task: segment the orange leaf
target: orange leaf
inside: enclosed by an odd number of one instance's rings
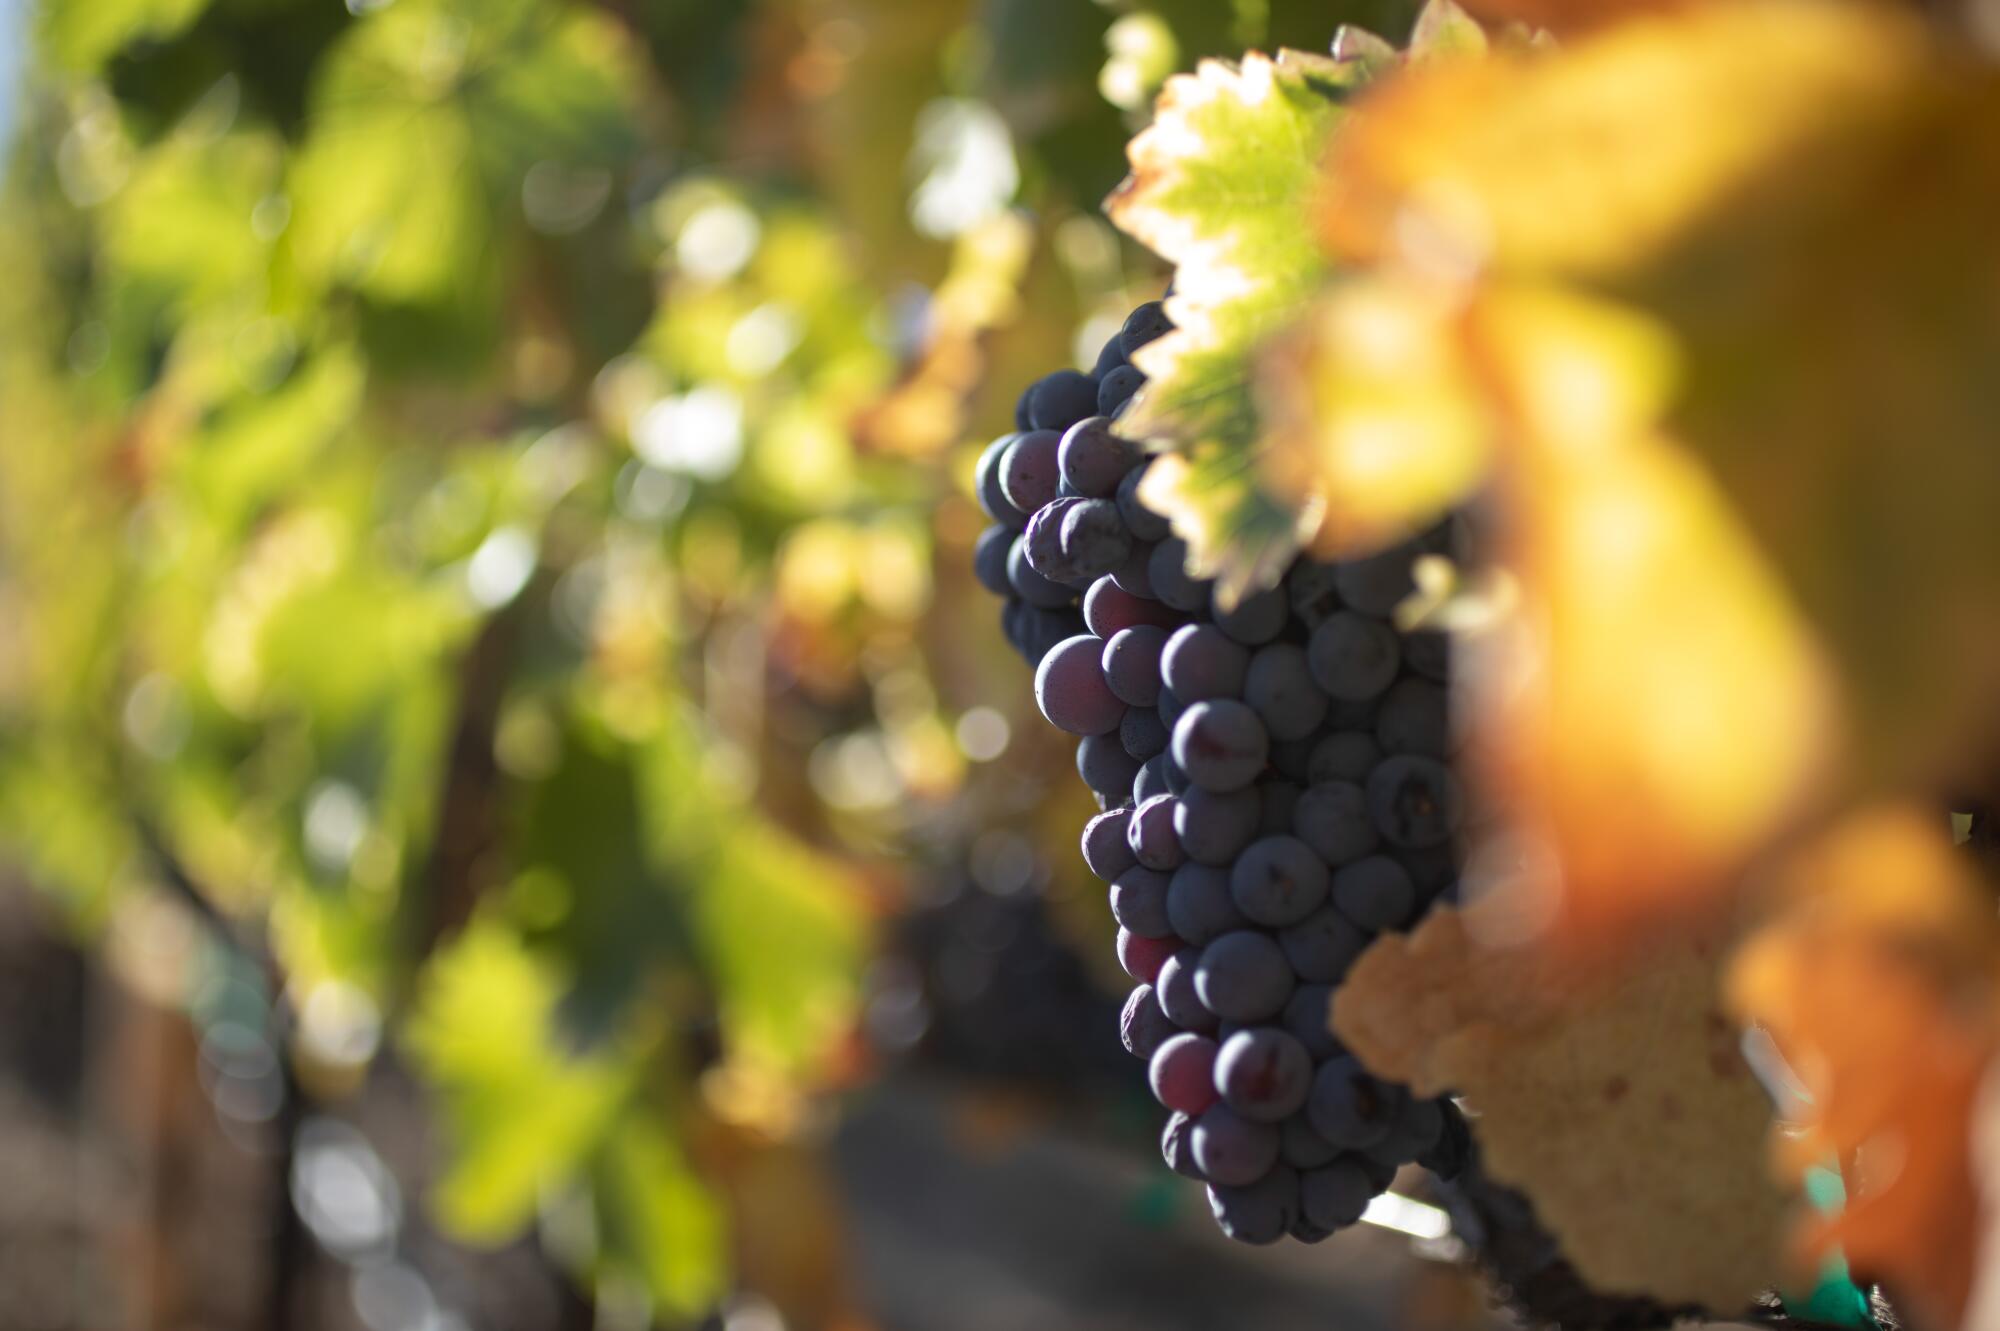
[[[1548,949],[1494,946],[1493,934],[1515,932],[1514,902],[1494,895],[1465,910],[1436,909],[1409,935],[1384,934],[1357,962],[1335,996],[1334,1029],[1370,1069],[1427,1095],[1453,1089],[1464,1097],[1488,1172],[1525,1192],[1580,1274],[1607,1293],[1647,1293],[1667,1303],[1699,1303],[1723,1314],[1743,1310],[1779,1273],[1777,1238],[1785,1203],[1761,1164],[1770,1103],[1742,1060],[1733,1028],[1714,1007],[1718,948],[1686,941],[1657,948],[1643,963],[1588,975]]]
[[[1972,1170],[1971,1117],[1980,1082],[2000,1041],[1995,985],[2000,933],[1991,895],[1949,841],[1942,817],[1902,807],[1859,813],[1787,861],[1776,886],[1784,908],[1743,946],[1732,967],[1728,992],[1737,1011],[1767,1028],[1811,1096],[1813,1116],[1796,1133],[1777,1139],[1779,1160],[1789,1173],[1832,1158],[1854,1163],[1846,1209],[1834,1218],[1806,1222],[1797,1237],[1801,1256],[1815,1259],[1837,1244],[1860,1275],[1883,1280],[1931,1326],[1958,1327],[1972,1286],[1981,1238],[1980,1199]]]

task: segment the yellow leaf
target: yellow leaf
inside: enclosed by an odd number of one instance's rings
[[[1428,264],[1601,273],[1632,267],[1671,243],[1702,215],[1770,184],[1778,168],[1787,187],[1827,188],[1827,171],[1855,157],[1856,140],[1893,121],[1926,77],[1923,29],[1912,14],[1884,5],[1795,0],[1735,0],[1634,19],[1569,47],[1424,66],[1383,85],[1335,141],[1320,213],[1323,238],[1337,258],[1406,257]]]
[[[1714,1008],[1717,948],[1688,941],[1658,948],[1641,964],[1592,975],[1567,967],[1548,951],[1491,946],[1481,940],[1509,927],[1512,904],[1495,897],[1465,911],[1438,908],[1410,935],[1385,934],[1359,959],[1335,996],[1334,1030],[1374,1073],[1408,1083],[1419,1096],[1455,1091],[1464,1097],[1488,1172],[1525,1192],[1567,1256],[1592,1286],[1608,1293],[1644,1293],[1669,1303],[1694,1302],[1724,1314],[1743,1309],[1779,1276],[1777,1237],[1785,1201],[1760,1165],[1770,1106],[1738,1051],[1734,1029]]]
[[[1950,841],[1944,818],[1915,808],[1884,807],[1857,814],[1787,860],[1774,887],[1781,910],[1742,947],[1731,969],[1729,991],[1734,1008],[1769,1031],[1810,1095],[1812,1118],[1775,1142],[1788,1174],[1829,1159],[1857,1163],[1844,1212],[1807,1223],[1800,1233],[1801,1256],[1816,1257],[1838,1244],[1858,1273],[1892,1282],[1897,1295],[1930,1326],[1958,1326],[1980,1258],[1982,1201],[1972,1169],[1971,1119],[1980,1082],[2000,1042],[1994,968],[2000,957],[2000,924],[1989,892]]]

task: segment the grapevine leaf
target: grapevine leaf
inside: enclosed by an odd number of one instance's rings
[[[1480,56],[1490,49],[1487,35],[1481,25],[1452,0],[1429,0],[1417,17],[1408,45],[1409,57],[1413,62],[1443,57]]]
[[[1595,1288],[1733,1312],[1745,1307],[1781,1274],[1777,1241],[1785,1198],[1770,1182],[1762,1154],[1770,1105],[1737,1048],[1734,1030],[1715,1009],[1717,948],[1688,942],[1658,949],[1644,963],[1609,976],[1560,968],[1547,950],[1499,947],[1481,941],[1516,923],[1505,916],[1517,904],[1496,896],[1468,909],[1438,908],[1410,934],[1385,934],[1359,959],[1335,996],[1334,1029],[1371,1070],[1429,1096],[1455,1090],[1468,1105],[1488,1172],[1525,1192],[1576,1268]]]
[[[1771,1033],[1809,1096],[1810,1118],[1797,1130],[1774,1139],[1782,1166],[1794,1176],[1831,1158],[1858,1163],[1844,1211],[1806,1223],[1799,1236],[1802,1257],[1815,1260],[1837,1245],[1857,1269],[1892,1281],[1898,1296],[1930,1326],[1960,1326],[1986,1239],[1980,1220],[1996,1198],[1981,1195],[1972,1160],[1975,1105],[2000,1039],[1995,968],[2000,936],[1989,893],[1950,843],[1942,819],[1911,809],[1886,806],[1857,814],[1788,860],[1776,894],[1784,909],[1745,943],[1730,972],[1733,1006]]]
[[[1217,574],[1232,591],[1275,573],[1271,561],[1248,558],[1240,547],[1246,527],[1270,542],[1274,528],[1289,526],[1284,509],[1260,493],[1250,460],[1259,441],[1259,423],[1247,369],[1260,340],[1287,324],[1329,271],[1306,225],[1322,145],[1342,114],[1342,99],[1360,82],[1360,66],[1285,50],[1275,59],[1253,52],[1239,64],[1213,60],[1168,81],[1157,103],[1154,122],[1129,145],[1131,173],[1106,202],[1107,213],[1122,230],[1178,265],[1174,293],[1166,305],[1176,329],[1135,353],[1150,381],[1120,423],[1133,438],[1161,440],[1192,456],[1205,481],[1202,502],[1168,509],[1199,571]]]
[[[1478,710],[1497,791],[1560,852],[1569,919],[1633,923],[1720,902],[1745,856],[1829,794],[1953,775],[1995,726],[1990,682],[2000,671],[2000,529],[1989,517],[2000,474],[1989,425],[2000,410],[2000,272],[1987,259],[2000,216],[2000,149],[1983,130],[2000,111],[2000,84],[1944,59],[1915,20],[1887,7],[1763,1],[1689,8],[1615,26],[1562,49],[1408,68],[1336,136],[1320,230],[1336,260],[1378,263],[1414,287],[1435,286],[1465,309],[1427,336],[1458,340],[1458,371],[1490,411],[1498,559],[1520,580],[1524,607],[1514,660],[1529,687]],[[1333,401],[1298,447],[1293,470],[1340,478],[1338,398],[1314,382],[1307,400]],[[1451,450],[1407,411],[1403,421],[1429,448],[1405,448],[1406,466]]]
[[[209,0],[58,0],[42,7],[41,20],[43,43],[62,65],[80,72],[95,72],[128,45],[142,41],[166,41],[182,33],[208,9]]]

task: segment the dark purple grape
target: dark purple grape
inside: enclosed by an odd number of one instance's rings
[[[1260,1178],[1247,1185],[1210,1184],[1207,1190],[1213,1216],[1224,1234],[1237,1241],[1254,1245],[1269,1245],[1286,1236],[1301,1219],[1299,1179],[1295,1171],[1279,1162]]]
[[[1162,684],[1161,660],[1168,635],[1160,628],[1147,624],[1121,629],[1106,642],[1101,662],[1107,683],[1113,693],[1130,706],[1149,708],[1156,704]]]
[[[1081,838],[1083,860],[1093,874],[1109,883],[1137,863],[1127,841],[1127,827],[1131,814],[1130,808],[1118,808],[1095,816],[1086,825]]]
[[[1146,376],[1135,367],[1128,364],[1122,364],[1104,373],[1100,379],[1097,406],[1099,414],[1109,417],[1116,417],[1146,381]]]
[[[1036,430],[1062,431],[1095,411],[1098,385],[1090,376],[1074,370],[1059,370],[1039,379],[1029,392],[1029,421]]]
[[[1162,675],[1166,686],[1174,691],[1176,697],[1189,703],[1220,697],[1235,698],[1241,696],[1250,660],[1248,651],[1210,624],[1187,624],[1175,630],[1167,641],[1162,657]]]
[[[1116,953],[1121,966],[1132,979],[1147,984],[1153,984],[1157,978],[1161,967],[1175,949],[1175,940],[1140,937],[1121,927],[1116,937]]]
[[[1332,876],[1332,902],[1341,914],[1365,931],[1378,932],[1398,927],[1412,915],[1416,902],[1416,890],[1408,872],[1396,861],[1386,856],[1374,855],[1356,861],[1335,871]]]
[[[1172,330],[1174,326],[1168,317],[1162,301],[1149,301],[1135,308],[1128,316],[1119,334],[1120,346],[1128,362],[1136,350]]]
[[[1170,630],[1181,623],[1183,617],[1160,603],[1143,598],[1120,587],[1109,575],[1093,581],[1083,599],[1083,614],[1091,632],[1107,640],[1123,629],[1144,625]]]
[[[1245,1022],[1262,1021],[1279,1014],[1295,986],[1293,972],[1278,944],[1262,932],[1239,930],[1222,935],[1205,946],[1195,968],[1196,987],[1204,1005],[1224,1019]]]
[[[1163,1160],[1173,1172],[1198,1181],[1206,1181],[1193,1157],[1192,1142],[1193,1119],[1186,1114],[1175,1112],[1169,1118],[1162,1131],[1161,1147]]]
[[[1132,540],[1113,503],[1103,499],[1078,499],[1061,517],[1060,537],[1062,554],[1066,565],[1075,570],[1077,577],[1091,580],[1109,575],[1126,561],[1132,549]]]
[[[1174,761],[1197,786],[1223,793],[1245,787],[1264,769],[1269,743],[1259,719],[1245,704],[1228,698],[1211,698],[1191,705],[1175,725],[1169,751]],[[1172,644],[1170,640],[1168,659],[1171,663]]]
[[[1198,1116],[1215,1103],[1217,1096],[1214,1073],[1218,1045],[1206,1036],[1188,1032],[1172,1036],[1159,1046],[1149,1062],[1149,1084],[1156,1099],[1166,1108]]]
[[[1109,902],[1112,915],[1121,926],[1142,937],[1163,938],[1174,933],[1166,912],[1167,875],[1137,864],[1119,876],[1109,889]]]
[[[1132,793],[1134,805],[1143,805],[1155,797],[1171,794],[1167,779],[1167,770],[1171,762],[1170,756],[1163,752],[1143,762],[1133,784]]]
[[[1036,669],[1044,658],[1064,641],[1081,633],[1083,629],[1081,617],[1073,607],[1045,608],[1010,602],[1019,612],[1019,640],[1017,644],[1030,667]]]
[[[1139,497],[1139,490],[1147,469],[1146,464],[1141,464],[1126,475],[1118,487],[1115,500],[1128,528],[1137,540],[1145,542],[1162,542],[1170,536],[1171,529],[1167,519],[1145,506]]]
[[[1148,562],[1148,573],[1156,598],[1175,609],[1190,613],[1199,612],[1206,608],[1209,594],[1209,582],[1189,576],[1186,569],[1187,549],[1185,541],[1169,536],[1158,541]]]
[[[1326,694],[1339,701],[1368,701],[1382,694],[1395,679],[1400,663],[1400,650],[1395,632],[1389,625],[1345,610],[1333,616],[1313,631],[1308,647],[1309,664],[1315,680]]]
[[[1305,1217],[1316,1225],[1336,1230],[1356,1224],[1378,1190],[1368,1172],[1354,1159],[1342,1157],[1318,1168],[1305,1171],[1300,1178],[1300,1206]]]
[[[1379,1143],[1366,1149],[1365,1154],[1383,1168],[1395,1169],[1415,1161],[1436,1147],[1443,1130],[1443,1115],[1437,1100],[1420,1100],[1406,1096],[1388,1135]]]
[[[1294,831],[1328,865],[1337,869],[1375,851],[1379,838],[1370,816],[1366,794],[1360,786],[1346,781],[1329,781],[1312,785],[1302,794],[1294,813]]]
[[[973,567],[977,580],[992,594],[1002,597],[1012,595],[1012,587],[1008,577],[1007,560],[1014,541],[1014,532],[1005,525],[995,524],[984,529],[975,543],[973,559]]]
[[[1121,745],[1130,756],[1142,763],[1164,753],[1170,740],[1170,734],[1155,709],[1134,707],[1128,710],[1121,721],[1119,733]]]
[[[1420,551],[1415,544],[1405,544],[1335,566],[1335,581],[1342,600],[1353,609],[1378,618],[1388,618],[1400,603],[1416,590],[1411,567]]]
[[[1298,1170],[1317,1169],[1330,1163],[1340,1155],[1340,1150],[1324,1139],[1313,1129],[1305,1112],[1301,1111],[1287,1118],[1280,1126],[1280,1156],[1285,1163]]]
[[[1154,545],[1134,538],[1128,557],[1108,575],[1117,586],[1134,596],[1154,601],[1154,592],[1150,575],[1150,561]],[[1169,607],[1161,607],[1174,617],[1172,622],[1176,624],[1183,618]]]
[[[1330,1029],[1330,1015],[1334,990],[1331,984],[1310,984],[1299,987],[1288,1001],[1284,1010],[1281,1023],[1286,1032],[1298,1040],[1315,1062],[1325,1061],[1346,1051]]]
[[[1242,684],[1242,699],[1257,712],[1273,742],[1302,740],[1315,732],[1327,713],[1329,700],[1314,681],[1305,649],[1292,643],[1272,643],[1258,649],[1249,660]]]
[[[1182,863],[1185,857],[1173,825],[1175,798],[1170,795],[1156,795],[1138,804],[1128,825],[1128,840],[1139,863],[1148,868],[1161,871],[1172,871]]]
[[[975,494],[981,507],[994,522],[1015,531],[1024,530],[1028,516],[1008,499],[1001,482],[1001,460],[1020,434],[1008,434],[995,439],[982,453],[975,466],[974,481]]]
[[[1070,556],[1061,538],[1065,518],[1084,500],[1072,497],[1058,497],[1034,513],[1021,539],[1021,546],[1030,567],[1052,581],[1073,589],[1088,586],[1091,580]]]
[[[1438,683],[1414,677],[1406,677],[1393,684],[1378,704],[1374,734],[1384,752],[1389,754],[1410,753],[1443,759],[1449,748],[1451,740],[1446,692]]]
[[[1269,1026],[1252,1028],[1229,1036],[1213,1057],[1214,1087],[1226,1104],[1247,1118],[1276,1124],[1304,1106],[1313,1074],[1312,1061],[1301,1043],[1281,1030]]]
[[[1239,910],[1256,924],[1280,929],[1305,919],[1325,901],[1328,890],[1328,870],[1306,843],[1290,835],[1260,838],[1242,852],[1231,869],[1231,895]]]
[[[1163,722],[1171,732],[1188,705],[1171,691],[1171,687],[1164,687],[1155,705]]]
[[[1261,801],[1257,791],[1249,788],[1227,793],[1217,793],[1194,787],[1179,797],[1175,813],[1175,827],[1183,851],[1189,859],[1212,865],[1226,865],[1254,839],[1261,814]]]
[[[1120,1024],[1121,1043],[1130,1054],[1149,1061],[1159,1046],[1179,1032],[1160,1008],[1153,985],[1141,984],[1131,991],[1121,1011]]]
[[[1458,828],[1464,813],[1461,789],[1448,767],[1434,759],[1409,754],[1389,756],[1370,775],[1366,787],[1370,815],[1382,837],[1393,845],[1406,848],[1423,848],[1443,844]]]
[[[1115,332],[1102,346],[1090,374],[1101,382],[1106,375],[1116,369],[1129,364],[1125,355],[1120,338]]]
[[[1188,943],[1199,946],[1248,924],[1230,896],[1226,871],[1215,867],[1190,861],[1174,871],[1168,887],[1167,912],[1175,933]]]
[[[1076,422],[1063,435],[1059,451],[1061,474],[1080,495],[1106,499],[1115,494],[1119,483],[1140,459],[1139,446],[1112,432],[1110,420],[1105,416],[1090,416]]]
[[[1341,730],[1328,735],[1318,741],[1309,760],[1308,773],[1309,785],[1338,781],[1362,785],[1384,755],[1371,733],[1355,730]]]
[[[1288,617],[1288,608],[1283,590],[1271,589],[1244,596],[1232,607],[1225,608],[1222,597],[1217,593],[1213,599],[1212,609],[1214,621],[1221,630],[1234,640],[1252,647],[1271,642],[1283,631]]]
[[[1048,609],[1067,607],[1075,600],[1075,590],[1049,579],[1033,568],[1027,557],[1024,538],[1016,537],[1008,550],[1006,568],[1009,584],[1017,595],[1030,606]]]
[[[1048,429],[1036,429],[1016,436],[1001,456],[998,467],[1000,489],[1005,498],[1023,517],[1023,523],[1039,509],[1058,497],[1060,435]]]
[[[1070,638],[1057,645],[1042,661],[1035,675],[1035,697],[1042,713],[1055,727],[1077,735],[1104,734],[1117,728],[1126,706],[1106,686],[1100,662],[1102,643],[1088,634]]]
[[[1132,783],[1139,769],[1139,762],[1126,753],[1118,736],[1114,732],[1083,737],[1077,746],[1077,769],[1086,786],[1095,793],[1114,803],[1122,804],[1129,796]]]
[[[1330,905],[1315,911],[1304,919],[1280,932],[1277,940],[1290,968],[1301,980],[1321,984],[1337,984],[1344,978],[1348,969],[1369,943],[1370,937]]]
[[[1212,1035],[1217,1031],[1218,1019],[1201,1002],[1194,982],[1193,971],[1199,955],[1198,948],[1184,948],[1168,958],[1162,966],[1155,987],[1155,1000],[1163,1015],[1178,1029]]]
[[[1205,1177],[1226,1186],[1242,1186],[1263,1177],[1278,1162],[1279,1132],[1271,1125],[1244,1118],[1224,1105],[1214,1104],[1195,1119],[1192,1140],[1193,1153],[1197,1166]]]
[[[1321,1064],[1315,1073],[1307,1104],[1311,1124],[1322,1137],[1344,1150],[1362,1151],[1386,1139],[1402,1109],[1405,1093],[1370,1076],[1351,1055],[1342,1055]]]

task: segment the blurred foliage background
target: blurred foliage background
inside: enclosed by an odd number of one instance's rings
[[[0,846],[18,915],[62,941],[12,944],[10,1017],[56,1105],[100,1125],[110,1171],[71,1199],[123,1215],[105,1272],[38,1308],[18,1284],[10,1325],[312,1325],[314,1265],[348,1263],[343,1293],[367,1327],[693,1324],[735,1308],[733,1327],[876,1324],[843,1256],[846,1198],[823,1158],[839,1107],[886,1068],[919,1058],[1079,1105],[1101,1133],[1149,1158],[1154,1122],[1113,1033],[1107,921],[1072,848],[1088,804],[1065,747],[1033,725],[1026,677],[969,574],[971,461],[1031,377],[1094,352],[1164,273],[1098,215],[1157,84],[1200,57],[1289,44],[1322,51],[1340,21],[1403,32],[1399,0],[600,0],[50,0],[10,14],[0,318]],[[526,1253],[554,1278],[531,1298],[506,1271],[442,1253]],[[255,1166],[203,1164],[212,1135]]]

